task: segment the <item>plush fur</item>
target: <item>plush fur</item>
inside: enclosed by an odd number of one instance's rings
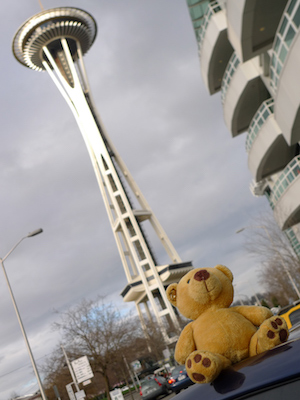
[[[233,300],[233,276],[230,270],[221,264],[213,268],[195,269],[187,273],[179,282],[169,285],[167,289],[167,296],[172,305],[178,308],[181,314],[192,320],[182,331],[177,343],[175,351],[175,359],[180,364],[185,364],[190,379],[196,383],[207,383],[212,381],[217,377],[221,370],[234,363],[272,348],[288,339],[288,330],[285,320],[278,316],[274,316],[268,308],[259,306],[244,306],[230,307]]]

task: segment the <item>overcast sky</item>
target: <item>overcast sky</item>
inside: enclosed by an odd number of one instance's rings
[[[253,224],[253,218],[268,207],[265,199],[254,198],[249,191],[250,175],[244,148],[245,134],[233,139],[225,127],[219,94],[210,97],[202,83],[196,42],[185,0],[66,0],[62,3],[55,0],[43,0],[43,7],[75,6],[90,12],[97,22],[98,36],[84,59],[95,102],[108,133],[184,262],[192,260],[195,267],[211,267],[219,263],[226,265],[233,271],[240,296],[252,295],[259,266],[246,254],[244,234],[235,234],[237,229]],[[119,294],[126,285],[126,279],[86,147],[71,112],[47,73],[36,72],[24,67],[14,59],[11,49],[12,39],[19,26],[28,18],[40,11],[38,0],[2,0],[1,42],[2,60],[1,72],[0,195],[0,258],[4,257],[19,239],[38,228],[44,228],[41,235],[24,240],[5,262],[6,268],[35,358],[40,365],[60,339],[50,328],[56,317],[52,310],[64,310],[82,299],[105,295],[120,308],[134,309],[133,304],[124,304]],[[1,271],[0,276],[0,317],[0,400],[7,400],[12,393],[22,395],[35,392],[38,388],[5,281]]]

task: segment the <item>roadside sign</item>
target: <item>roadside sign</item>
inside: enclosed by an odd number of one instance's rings
[[[66,385],[66,389],[70,400],[76,400],[76,398],[73,391],[72,384],[71,382],[70,384]]]
[[[114,390],[110,392],[110,394],[111,400],[124,400],[124,399],[121,389],[114,389]]]
[[[134,360],[136,361],[131,362],[131,366],[132,368],[135,372],[139,372],[142,368],[141,364],[139,360]]]
[[[75,374],[77,382],[78,383],[88,380],[94,376],[94,375],[89,362],[87,356],[84,356],[80,358],[71,362],[73,370]]]
[[[80,400],[85,398],[85,394],[84,390],[80,390],[80,391],[75,393],[76,399],[76,400]]]

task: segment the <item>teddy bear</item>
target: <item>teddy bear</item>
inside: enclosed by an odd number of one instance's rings
[[[288,336],[288,329],[285,320],[279,316],[274,316],[268,308],[260,306],[240,306],[230,307],[233,300],[233,274],[228,268],[222,265],[218,265],[213,268],[200,268],[192,270],[182,277],[178,284],[174,283],[168,286],[166,293],[171,304],[178,309],[181,314],[192,321],[183,329],[177,342],[175,350],[175,360],[180,364],[185,364],[187,372],[191,380],[196,383],[208,383],[213,381],[223,369],[248,357],[259,354],[287,340]]]

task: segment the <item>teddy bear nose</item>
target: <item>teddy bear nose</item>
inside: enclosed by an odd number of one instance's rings
[[[194,276],[194,279],[198,281],[207,280],[210,276],[209,272],[206,270],[201,270],[197,272],[196,272]]]

